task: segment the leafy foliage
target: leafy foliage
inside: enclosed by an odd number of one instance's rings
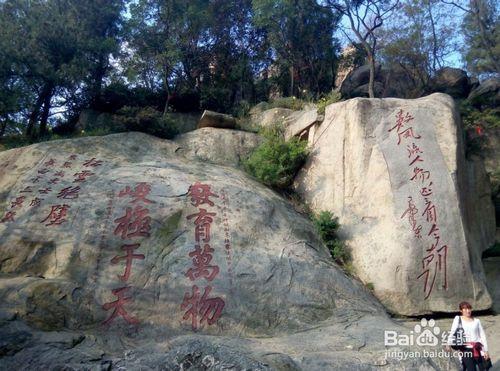
[[[472,72],[478,75],[487,75],[500,73],[500,18],[498,2],[491,0],[475,0],[469,2],[468,8],[463,8],[466,12],[462,24],[462,29],[465,39],[464,46],[462,52],[468,68]]]
[[[258,147],[254,151],[244,163],[246,170],[252,175],[268,186],[274,187],[278,189],[285,189],[290,185],[297,172],[305,161],[308,153],[306,143],[294,138],[286,142],[283,137],[283,129],[280,125],[276,125],[268,129],[264,129],[263,134],[265,138],[264,142]]]
[[[332,213],[328,211],[322,211],[313,217],[313,222],[322,240],[328,248],[334,260],[340,264],[345,264],[350,260],[350,255],[345,245],[338,237],[337,232],[339,228],[338,218],[334,217]]]
[[[265,39],[268,44],[271,56],[269,59],[270,65],[268,69],[274,86],[284,95],[303,97],[304,93],[316,95],[330,90],[336,61],[336,54],[339,47],[338,42],[330,31],[334,29],[340,20],[339,14],[323,6],[319,2],[308,0],[252,0],[254,16],[253,21],[256,27],[265,30]]]
[[[326,107],[331,104],[336,103],[342,100],[340,92],[336,91],[332,91],[327,95],[322,97],[316,104],[317,108],[317,112],[320,114],[324,114],[325,112]]]

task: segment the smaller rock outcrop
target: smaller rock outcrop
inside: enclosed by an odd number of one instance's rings
[[[484,81],[471,91],[468,97],[468,99],[473,106],[481,108],[485,106],[490,107],[498,107],[500,104],[500,78],[492,78]]]
[[[202,115],[198,124],[198,128],[209,127],[230,129],[234,129],[236,126],[236,119],[229,115],[207,110],[205,110]]]

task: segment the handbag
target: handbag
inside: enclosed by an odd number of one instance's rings
[[[458,326],[453,335],[453,338],[451,348],[455,350],[459,350],[463,349],[465,342],[465,335],[464,330],[462,324],[461,318],[459,315],[459,321]]]
[[[488,360],[483,359],[483,367],[485,370],[489,370],[492,366],[492,363],[491,358],[486,359]]]

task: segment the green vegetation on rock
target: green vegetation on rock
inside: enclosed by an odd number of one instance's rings
[[[308,154],[306,146],[308,144],[294,137],[287,142],[284,138],[284,128],[280,125],[275,125],[270,128],[263,129],[261,132],[265,139],[263,143],[258,147],[255,150],[244,163],[244,167],[251,175],[255,177],[264,184],[279,189],[285,189],[290,185],[297,172],[304,163]]]
[[[339,238],[337,232],[340,226],[338,222],[338,218],[333,216],[332,212],[326,211],[322,211],[313,216],[313,222],[322,240],[329,250],[334,260],[341,265],[345,265],[350,259],[350,255],[344,243]]]
[[[333,91],[321,98],[317,103],[317,110],[318,114],[324,114],[325,112],[326,107],[331,104],[338,102],[342,100],[340,92],[336,91]]]

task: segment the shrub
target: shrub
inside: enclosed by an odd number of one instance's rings
[[[495,244],[486,250],[482,253],[482,258],[495,257],[500,257],[500,243],[498,242],[495,243]]]
[[[269,102],[269,108],[267,109],[276,108],[285,108],[295,110],[301,110],[305,107],[306,103],[304,100],[298,99],[296,97],[292,96],[293,97],[286,97],[278,98],[274,99]]]
[[[246,100],[241,100],[237,104],[236,103],[232,109],[232,115],[238,118],[243,118],[247,116],[251,108],[251,107],[250,103]]]
[[[313,217],[313,222],[322,240],[328,248],[334,260],[341,265],[345,265],[350,259],[350,255],[344,243],[338,238],[337,231],[339,227],[338,218],[334,217],[332,213],[328,211],[322,211]]]
[[[332,91],[327,95],[323,97],[316,103],[317,109],[318,114],[324,114],[325,112],[326,107],[331,104],[338,102],[342,100],[340,92],[336,91]]]
[[[475,127],[479,125],[486,129],[491,128],[496,128],[500,127],[500,108],[485,108],[484,110],[480,110],[472,106],[469,101],[465,100],[460,103],[459,108],[463,123],[465,129]]]
[[[115,120],[120,124],[124,126],[127,131],[137,131],[149,134],[162,138],[171,139],[179,132],[176,124],[174,120],[168,116],[164,117],[161,112],[151,107],[147,107],[143,108],[139,107],[132,107],[126,106],[119,110],[115,116]]]
[[[265,140],[260,146],[256,148],[244,163],[245,169],[252,175],[266,185],[280,189],[285,189],[290,185],[297,172],[304,163],[306,159],[308,152],[306,148],[306,143],[294,138],[286,142],[283,137],[283,128],[278,125],[274,125],[273,127],[262,131]]]

